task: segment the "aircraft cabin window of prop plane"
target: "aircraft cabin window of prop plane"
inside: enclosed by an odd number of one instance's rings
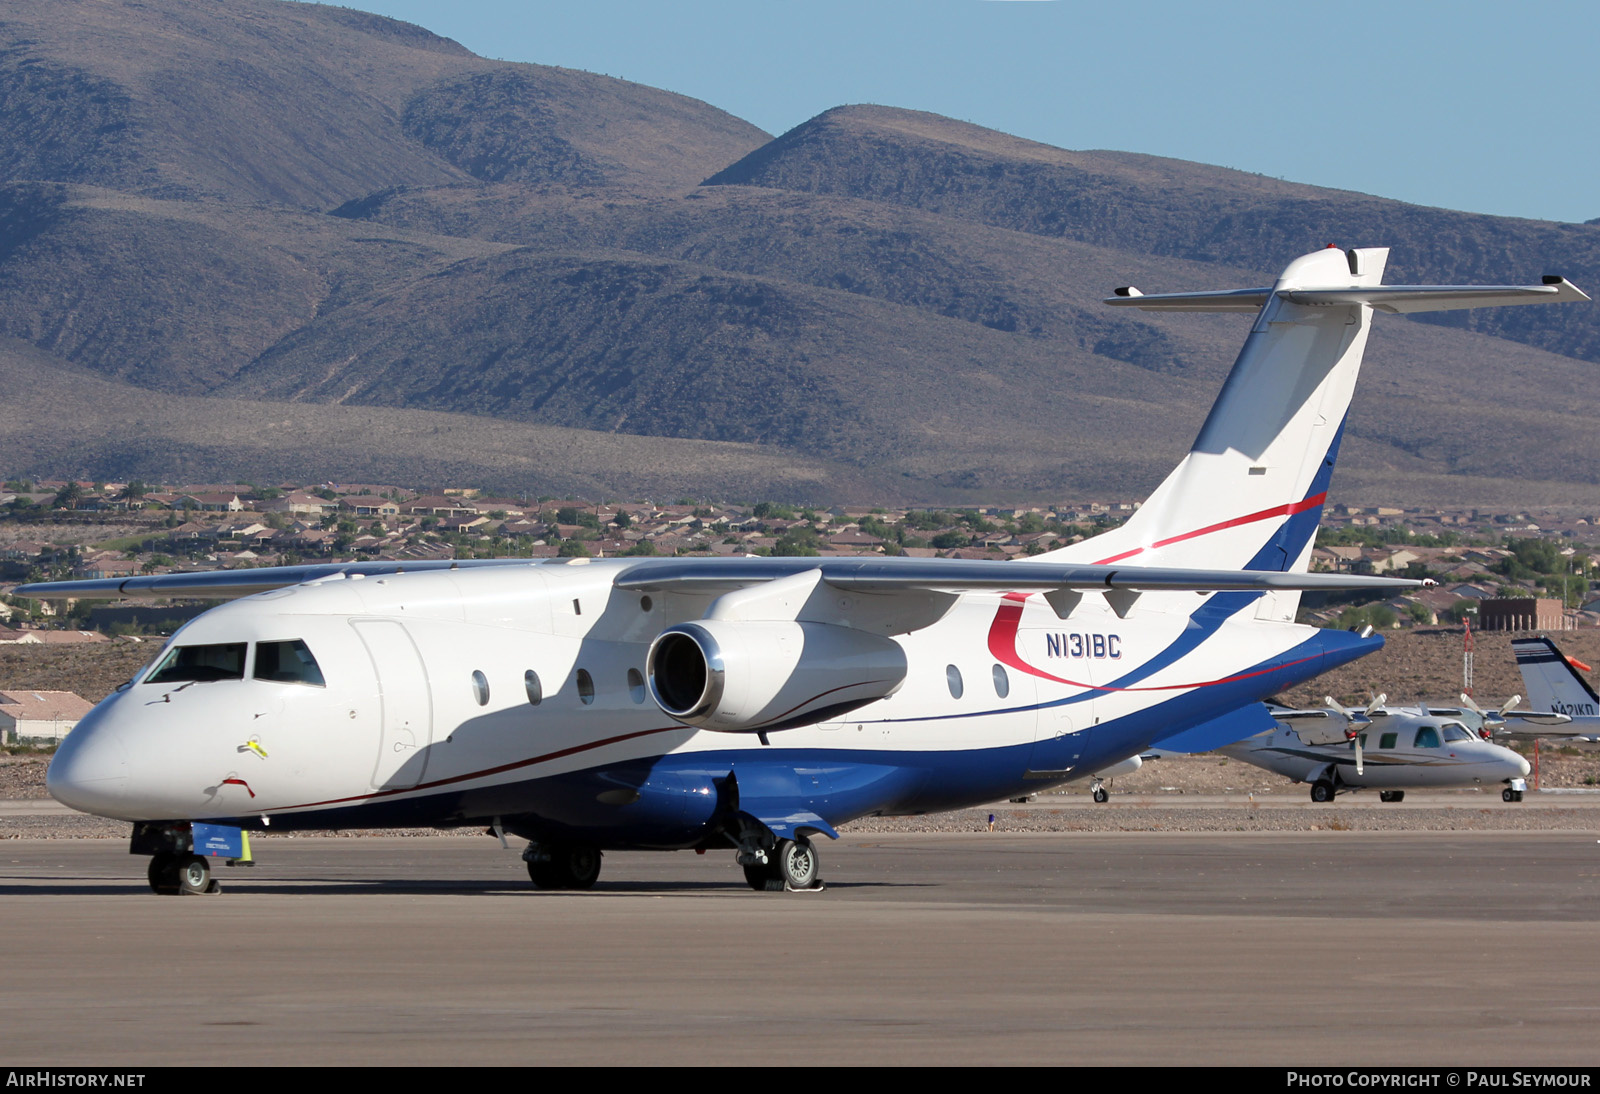
[[[628,687],[632,701],[636,704],[641,704],[645,701],[646,693],[645,683],[642,674],[635,668],[629,668],[627,673]]]
[[[525,688],[530,705],[539,706],[543,697],[541,680],[536,672],[530,669],[525,672],[524,677]]]
[[[481,670],[474,670],[472,677],[474,691],[477,703],[481,706],[486,706],[490,698],[490,688],[486,677]]]
[[[595,689],[593,679],[588,671],[580,668],[576,674],[576,684],[580,701],[585,705],[591,705],[595,698]]]
[[[190,683],[243,679],[248,643],[240,643],[175,647],[145,682],[152,684]]]
[[[1438,748],[1442,746],[1437,729],[1431,726],[1423,726],[1417,730],[1414,742],[1414,747],[1421,748]]]
[[[315,658],[302,640],[257,643],[253,675],[255,679],[320,687],[326,687],[325,679]]]
[[[947,684],[952,698],[958,699],[962,697],[964,689],[961,673],[957,666],[949,664],[946,670]]]
[[[1392,732],[1382,734],[1380,738],[1379,747],[1382,750],[1387,750],[1394,749],[1397,744],[1397,733]]]
[[[992,674],[995,691],[998,697],[1003,699],[1009,696],[1009,678],[1004,667],[997,663],[993,666]]]

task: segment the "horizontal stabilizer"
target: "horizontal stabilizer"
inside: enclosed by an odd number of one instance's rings
[[[1591,298],[1563,278],[1552,276],[1539,285],[1505,286],[1349,286],[1307,287],[1276,290],[1276,295],[1295,304],[1319,307],[1345,307],[1363,304],[1387,313],[1406,314],[1495,306],[1586,301]],[[1103,301],[1112,306],[1133,307],[1148,311],[1221,312],[1255,313],[1275,294],[1272,288],[1142,295],[1137,289],[1128,288]]]

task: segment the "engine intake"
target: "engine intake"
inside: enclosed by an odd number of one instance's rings
[[[671,626],[653,641],[645,662],[652,696],[665,713],[686,724],[722,732],[753,732],[791,728],[825,721],[893,693],[903,682],[907,668],[904,650],[889,638],[834,625],[807,622],[704,620]]]

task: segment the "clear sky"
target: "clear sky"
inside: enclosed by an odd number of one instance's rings
[[[1337,4],[1125,2],[1076,3],[1069,0],[415,0],[352,0],[351,5],[418,23],[485,56],[600,72],[700,98],[777,134],[834,105],[869,102],[936,112],[1062,147],[1135,151],[1221,165],[1293,180],[1469,211],[1559,220],[1600,218],[1600,148],[1592,112],[1600,85],[1600,4],[1553,0],[1530,4],[1474,0]]]

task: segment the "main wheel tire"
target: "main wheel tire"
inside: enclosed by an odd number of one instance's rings
[[[209,861],[203,856],[192,855],[178,856],[175,871],[178,893],[186,895],[202,894],[208,891],[212,881]]]
[[[560,856],[564,863],[564,870],[569,888],[579,890],[588,890],[593,888],[601,872],[602,860],[602,853],[598,848],[588,845],[574,845],[563,849]]]
[[[1109,793],[1102,787],[1095,787],[1092,792],[1092,798],[1097,803],[1106,803],[1109,798]]]
[[[1335,790],[1331,783],[1324,781],[1318,781],[1311,786],[1310,795],[1312,801],[1318,803],[1331,802],[1335,797]]]
[[[600,873],[603,853],[597,848],[583,844],[571,845],[558,845],[551,848],[547,859],[540,861],[530,860],[527,865],[530,878],[536,887],[543,890],[588,890],[594,886]]]
[[[819,871],[819,857],[810,840],[780,840],[776,856],[777,867],[786,887],[794,889],[808,889],[816,887]]]
[[[161,852],[152,856],[147,869],[147,877],[151,890],[160,895],[177,895],[179,892],[177,872],[179,856],[168,852]]]
[[[1403,802],[1406,792],[1397,790],[1395,791],[1380,791],[1380,801],[1388,803],[1394,803]]]
[[[779,890],[783,889],[783,877],[775,862],[769,859],[767,863],[754,863],[742,867],[747,882],[752,889],[758,891]]]

